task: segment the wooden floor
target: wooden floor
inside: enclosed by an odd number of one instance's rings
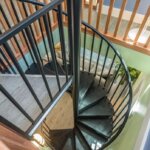
[[[49,115],[47,116],[46,121],[47,125],[51,128],[49,129],[72,129],[74,126],[73,108],[73,101],[70,94],[68,93],[64,93],[64,94],[61,98],[59,102],[57,104],[53,109]]]
[[[1,73],[0,78],[0,82],[5,88],[22,107],[34,120],[41,112],[41,111],[35,100],[28,89],[21,77],[18,75],[2,75]],[[26,131],[31,124],[28,119],[27,120],[18,109],[9,101],[7,97],[2,94],[2,92],[0,92],[0,115],[2,116],[20,128],[24,131]],[[29,81],[41,103],[44,108],[50,101],[50,99],[44,83],[42,77],[39,75],[27,75],[27,77]],[[56,77],[52,76],[46,76],[51,92],[54,97],[57,92],[58,92],[58,88],[57,84]],[[66,80],[64,76],[60,77],[60,82],[62,86],[64,84]]]

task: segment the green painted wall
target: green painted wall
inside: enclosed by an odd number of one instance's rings
[[[136,69],[143,71],[141,72],[148,74],[146,73],[150,74],[150,56],[143,54],[128,48],[126,48],[122,46],[115,44],[114,45],[118,51],[119,51],[126,63],[128,65],[132,67],[138,68]]]
[[[127,65],[130,65],[128,66],[134,67],[143,72],[143,73],[150,74],[150,56],[146,55],[131,49],[127,48],[124,47],[116,44],[113,44],[119,52],[125,61]],[[87,42],[86,43],[86,49],[91,49],[92,41],[92,37],[91,35],[87,35],[86,38]],[[98,52],[99,48],[99,46],[101,39],[97,38],[95,38],[94,49],[95,52]],[[102,49],[102,53],[101,53],[102,55],[105,54],[107,46],[106,42],[105,44],[104,42]],[[84,47],[83,43],[84,41],[84,33],[81,33],[81,46]],[[63,28],[65,29],[65,38],[68,39],[68,35],[67,28]],[[111,58],[112,58],[112,54],[110,51],[109,56]]]
[[[43,42],[39,43],[38,45],[40,52],[40,53],[43,58],[46,54],[45,48]],[[54,29],[53,36],[54,40],[54,44],[58,43],[59,41],[60,40],[58,34],[59,36],[58,31],[58,29],[56,29],[55,31]],[[27,70],[27,67],[23,59],[21,58],[20,57],[19,61],[18,61],[21,67],[24,72]],[[29,65],[31,65],[33,63],[30,53],[27,53],[25,56],[26,59]],[[46,42],[47,49],[49,46],[48,47],[48,42],[47,38],[45,38]],[[17,69],[13,66],[15,70]],[[48,51],[49,53],[49,48]]]

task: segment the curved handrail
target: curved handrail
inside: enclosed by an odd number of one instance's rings
[[[128,69],[124,61],[119,53],[116,49],[111,42],[110,42],[99,32],[92,26],[83,21],[82,20],[82,25],[86,26],[84,27],[91,29],[95,36],[95,33],[97,36],[105,41],[113,51],[118,58],[120,62],[121,66],[122,65],[125,72],[125,74],[127,78],[127,83],[129,91],[127,95],[126,96],[130,95],[126,105],[125,106],[122,110],[125,108],[127,108],[127,110],[125,112],[123,119],[124,119],[119,126],[115,131],[115,132],[111,134],[114,136],[111,136],[107,143],[106,143],[101,147],[103,148],[107,146],[111,143],[116,139],[123,129],[126,123],[129,116],[130,108],[131,108],[132,98],[132,93],[131,80]],[[19,32],[24,28],[27,26],[27,24],[32,22],[36,20],[37,17],[41,17],[45,12],[45,10],[52,10],[59,11],[56,9],[51,8],[53,7],[47,6],[49,7],[45,7],[43,10],[39,10],[38,13],[39,14],[34,14],[27,20],[22,21],[22,22],[12,29],[9,30],[10,33],[11,30],[11,34],[9,33],[9,36],[7,33],[0,36],[0,43],[2,43],[6,41],[7,39],[12,37],[15,32],[15,31]],[[67,13],[63,12],[61,13],[66,16],[67,16]],[[57,4],[58,3],[61,1],[57,0]],[[22,24],[26,25],[26,26],[22,26]],[[44,7],[44,4],[40,4],[43,5]],[[104,65],[103,68],[105,65],[104,63]],[[107,55],[106,56],[107,58]]]
[[[100,33],[92,26],[87,23],[83,21],[82,20],[82,25],[83,25],[91,30],[95,33],[101,38],[111,47],[114,52],[118,57],[120,61],[124,68],[126,76],[127,76],[127,82],[129,90],[129,94],[126,95],[129,95],[129,99],[127,104],[128,108],[128,110],[126,111],[124,120],[122,124],[120,125],[118,130],[113,137],[109,139],[107,143],[105,143],[102,147],[102,149],[109,145],[111,143],[116,139],[123,129],[124,128],[129,116],[131,106],[132,100],[132,90],[131,83],[131,79],[127,66],[124,61],[122,57],[113,45]]]

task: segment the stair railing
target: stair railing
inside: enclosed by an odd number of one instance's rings
[[[37,10],[35,14],[29,15],[25,3],[21,3],[26,19],[21,20],[15,9],[14,2],[10,1],[15,14],[16,18],[19,23],[12,27],[2,6],[0,6],[1,17],[5,19],[6,23],[9,28],[8,30],[4,32],[1,29],[0,34],[0,54],[1,52],[0,61],[0,67],[1,73],[19,74],[34,98],[35,101],[39,107],[41,112],[35,120],[28,113],[7,90],[7,88],[0,84],[0,90],[16,108],[18,108],[21,113],[28,119],[31,124],[29,128],[25,131],[21,128],[8,120],[3,116],[0,117],[2,122],[6,124],[13,129],[17,131],[21,134],[28,137],[32,136],[35,131],[40,125],[48,114],[58,102],[60,98],[68,88],[69,88],[73,81],[72,71],[68,74],[68,66],[66,55],[66,49],[63,25],[62,22],[62,15],[61,10],[62,12],[61,4],[64,0],[56,0],[41,9],[35,8]],[[25,72],[26,71],[30,71],[32,64],[36,64],[38,70],[38,74],[42,77],[44,83],[49,97],[49,103],[44,107],[32,86]],[[60,67],[57,60],[54,42],[54,36],[52,33],[50,13],[54,8],[58,8],[57,19],[59,26],[59,35],[61,48],[61,52],[63,64],[62,68],[65,79],[64,83],[60,83],[61,76],[58,69]],[[43,68],[45,64],[45,57],[47,62],[52,61],[53,69],[54,69],[53,74],[56,80],[57,84],[58,90],[55,95],[52,93],[50,85],[47,80],[48,75]],[[39,30],[41,33],[41,37],[44,44],[44,58],[43,58],[41,50],[39,47],[39,44],[36,38],[35,33],[33,26],[36,22],[39,26]],[[25,43],[28,49],[28,53],[30,60],[26,57],[26,55],[22,49],[21,45],[18,40],[18,35],[22,35],[25,41]],[[25,70],[18,61],[17,54],[20,53],[22,57],[22,60],[25,65]],[[16,51],[12,47],[10,43],[11,39],[15,43],[19,50],[16,55]],[[69,48],[70,57],[72,57],[71,53],[73,52]],[[43,34],[43,27],[45,32]],[[72,60],[72,58],[69,59]]]
[[[82,44],[82,48],[80,56],[81,58],[81,62],[80,67],[82,71],[86,71],[94,74],[96,82],[100,84],[107,93],[107,97],[109,100],[113,108],[114,112],[112,116],[113,124],[112,132],[110,134],[109,140],[103,145],[102,149],[109,145],[112,142],[116,139],[123,129],[126,123],[129,116],[130,109],[132,101],[132,91],[130,74],[126,65],[119,53],[118,53],[116,49],[106,38],[90,25],[82,21],[82,28],[84,28],[81,33],[83,38],[81,38]],[[97,46],[96,43],[100,43]]]
[[[79,77],[79,68],[90,73],[94,74],[95,78],[98,82],[104,89],[107,93],[107,96],[112,105],[114,109],[113,117],[113,129],[110,136],[108,141],[103,147],[103,148],[110,144],[111,142],[115,140],[117,136],[121,133],[126,123],[129,116],[130,106],[131,108],[132,94],[131,81],[129,73],[127,67],[119,54],[116,49],[105,37],[101,35],[98,31],[88,24],[82,21],[81,43],[82,48],[80,53],[80,41],[79,37],[80,29],[80,21],[79,17],[80,11],[80,2],[75,0],[73,4],[69,3],[70,1],[68,0],[68,14],[62,11],[60,6],[56,8],[55,6],[51,7],[52,3],[46,6],[42,3],[36,3],[37,5],[44,6],[43,9],[39,10],[36,14],[34,14],[24,21],[17,25],[18,28],[11,29],[10,35],[7,32],[2,36],[3,38],[0,37],[0,45],[3,44],[2,50],[7,48],[8,53],[12,60],[13,57],[9,53],[10,49],[5,42],[13,36],[13,34],[20,32],[21,27],[25,32],[27,39],[33,41],[30,29],[27,29],[28,23],[32,24],[35,20],[43,15],[44,23],[47,24],[47,17],[44,16],[45,13],[52,9],[57,12],[59,26],[59,31],[63,36],[62,20],[60,19],[62,14],[66,16],[68,15],[68,26],[69,44],[70,50],[72,50],[69,55],[69,59],[70,63],[74,69],[72,72],[75,78],[74,93],[75,97],[74,98],[74,106],[75,106],[74,110],[76,110],[75,115],[77,117],[79,112],[78,111]],[[50,110],[49,108],[48,110],[36,124],[28,133],[32,134],[39,125],[44,119]],[[69,17],[73,15],[70,8],[72,8],[74,3],[74,6],[78,6],[79,10],[74,10],[75,16],[78,18]],[[72,77],[67,83],[66,81],[65,91],[69,86],[72,82]],[[36,48],[35,44],[31,42],[32,49]],[[40,59],[37,55],[36,60],[40,65]],[[52,37],[49,31],[49,41],[52,41]],[[95,41],[99,41],[99,45],[95,45]],[[56,6],[59,5],[60,1],[56,1]],[[64,43],[60,46],[63,48],[66,47]],[[74,22],[76,22],[77,27],[73,27]],[[63,42],[64,36],[59,39]],[[65,60],[66,53],[63,56],[63,60]],[[88,39],[90,39],[91,43],[87,42]],[[33,49],[34,56],[36,53]],[[2,65],[2,69],[6,67]],[[35,5],[35,1],[30,1],[34,3]],[[48,25],[47,26],[47,31],[48,29]],[[66,63],[65,69],[67,65]],[[58,95],[61,96],[61,94]]]

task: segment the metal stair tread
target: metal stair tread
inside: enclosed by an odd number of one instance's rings
[[[93,143],[94,144],[98,142],[101,146],[102,146],[107,140],[102,137],[102,136],[94,134],[89,130],[88,130],[84,128],[78,124],[78,127],[85,138],[88,143],[89,143],[89,144],[91,148]]]
[[[76,134],[78,142],[77,140],[78,144],[77,145],[79,148],[79,150],[81,149],[85,150],[83,149],[90,150],[91,150],[90,146],[86,139],[83,135],[81,131],[78,127],[77,125],[76,128]]]
[[[97,131],[97,132],[102,134],[108,137],[109,137],[112,130],[112,118],[108,119],[104,119],[100,120],[99,118],[99,120],[95,119],[97,120],[92,119],[94,120],[88,119],[80,119],[80,123],[81,122],[86,125],[92,128]]]
[[[90,87],[94,80],[94,78],[93,74],[89,74],[91,73],[81,71],[80,74],[80,93],[79,91],[80,100],[82,100],[82,99]]]
[[[52,146],[55,147],[55,150],[59,150],[67,144],[65,143],[67,143],[70,136],[72,132],[72,129],[63,129],[59,130],[60,129],[56,130],[51,130],[50,133],[50,137]]]
[[[91,104],[104,97],[105,95],[106,97],[106,91],[99,86],[93,84],[89,89],[88,91],[82,100],[80,100],[79,107],[79,109],[83,109],[82,108],[87,106]]]
[[[32,63],[30,66],[30,69],[26,70],[25,73],[28,74],[41,74],[40,70],[38,69],[40,68],[38,68],[36,63]],[[55,73],[51,70],[44,67],[45,66],[44,64],[43,69],[44,73],[50,75],[54,75]]]
[[[106,98],[99,100],[99,101],[89,108],[88,108],[84,110],[84,109],[83,107],[83,111],[79,110],[80,116],[112,116],[113,112],[113,109],[107,98]]]
[[[43,68],[46,70],[52,70],[50,71],[54,72],[55,75],[55,70],[53,62],[51,62],[53,61],[49,62],[46,64],[45,64]],[[60,75],[64,75],[65,73],[62,67],[57,63],[58,74]]]
[[[85,150],[85,149],[77,136],[76,137],[76,150]]]
[[[71,137],[68,137],[67,141],[66,141],[64,146],[62,150],[74,150],[72,148]]]

